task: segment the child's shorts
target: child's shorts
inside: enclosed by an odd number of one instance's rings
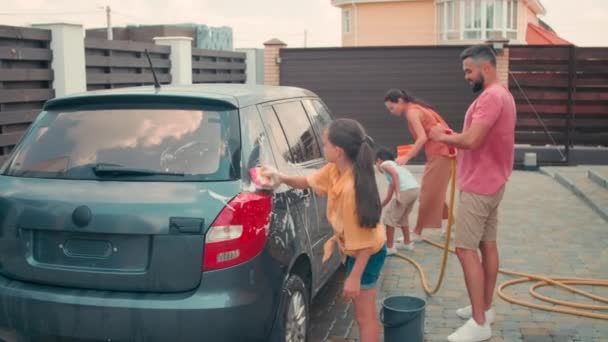
[[[383,218],[383,223],[388,226],[395,227],[407,227],[409,215],[411,212],[418,197],[419,191],[418,187],[400,192],[398,197],[394,195],[385,208],[385,212]]]
[[[371,289],[375,287],[379,278],[381,271],[385,261],[387,250],[385,244],[381,250],[376,253],[370,257],[361,277],[361,289],[364,290]],[[346,276],[349,276],[354,266],[355,262],[355,258],[349,256],[346,260]]]

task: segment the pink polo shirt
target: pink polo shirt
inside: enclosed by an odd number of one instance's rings
[[[496,193],[504,186],[512,172],[514,157],[514,145],[516,118],[516,105],[513,97],[506,87],[500,84],[495,84],[484,90],[471,105],[466,113],[463,132],[467,130],[474,123],[480,123],[489,127],[489,131],[478,148],[470,150],[460,150],[458,154],[458,162],[457,175],[459,187],[462,191],[482,195],[492,195]]]

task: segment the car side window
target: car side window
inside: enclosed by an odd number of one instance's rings
[[[278,117],[289,144],[292,158],[289,162],[297,163],[301,163],[317,159],[322,157],[320,146],[315,133],[302,104],[300,101],[284,102],[273,106]]]
[[[287,162],[292,160],[291,152],[281,125],[272,106],[265,106],[262,111],[262,118],[271,141],[275,154],[277,165],[282,169],[286,166]]]
[[[274,165],[274,159],[270,151],[269,144],[265,129],[258,111],[255,106],[252,106],[240,109],[241,132],[242,140],[242,158],[246,172],[242,173],[248,178],[248,170],[260,165]]]
[[[331,122],[332,118],[330,113],[326,107],[321,101],[314,99],[307,99],[302,101],[303,104],[309,116],[313,126],[320,137],[323,131]]]

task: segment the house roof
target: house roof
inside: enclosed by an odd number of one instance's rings
[[[286,43],[276,38],[274,38],[270,40],[265,42],[264,43],[265,46],[286,46]]]
[[[535,24],[529,23],[527,27],[526,38],[526,42],[530,45],[573,45],[570,42],[560,37],[555,33]]]
[[[538,15],[545,15],[547,11],[546,12],[546,8],[543,5],[540,0],[526,0],[527,5]]]
[[[355,5],[365,3],[372,3],[391,2],[395,2],[416,1],[414,0],[331,0],[331,4],[336,7],[339,7],[347,5]],[[538,15],[546,15],[546,8],[542,5],[541,0],[522,0]]]

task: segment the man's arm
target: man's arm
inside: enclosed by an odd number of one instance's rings
[[[430,134],[432,139],[460,149],[475,149],[479,147],[485,138],[490,129],[490,128],[487,124],[473,122],[469,128],[464,133],[455,133],[447,134],[443,128],[439,125],[432,128]]]

